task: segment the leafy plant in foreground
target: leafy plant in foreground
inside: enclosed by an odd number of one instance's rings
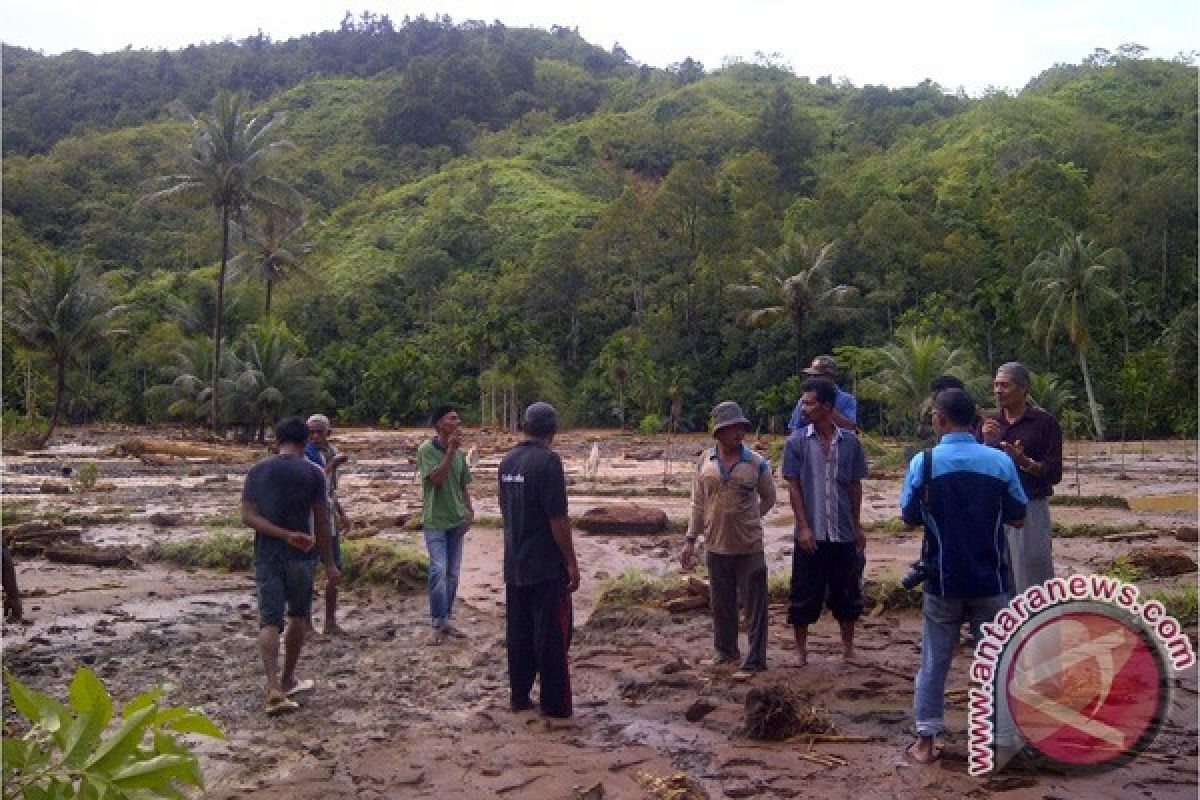
[[[44,798],[184,798],[179,784],[203,788],[203,778],[197,757],[176,736],[185,733],[224,739],[224,735],[204,713],[194,708],[159,706],[162,687],[138,695],[121,709],[119,725],[105,738],[114,710],[111,696],[93,671],[83,666],[76,673],[69,687],[69,707],[46,694],[26,687],[9,672],[5,675],[13,707],[33,725],[23,737],[4,736],[2,750],[3,797],[37,800]]]

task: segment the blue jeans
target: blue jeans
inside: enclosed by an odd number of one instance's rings
[[[459,578],[465,533],[463,525],[455,528],[436,530],[425,530],[424,535],[430,561],[429,567],[428,586],[432,623],[435,628],[439,628],[447,624],[452,614]]]
[[[920,668],[916,677],[914,712],[917,734],[921,736],[935,736],[944,732],[944,696],[946,680],[954,653],[958,646],[962,622],[969,621],[973,635],[978,639],[981,625],[990,621],[1008,603],[1007,595],[972,598],[954,598],[940,597],[925,593],[923,611],[924,617]]]

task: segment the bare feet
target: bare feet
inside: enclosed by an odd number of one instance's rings
[[[446,636],[452,638],[468,638],[467,634],[448,623],[441,627],[441,632]]]
[[[912,760],[920,764],[930,764],[938,760],[941,755],[941,748],[937,746],[933,736],[918,736],[919,737],[905,749],[905,754]]]
[[[336,622],[326,621],[322,631],[322,635],[343,635],[347,632],[339,626]]]

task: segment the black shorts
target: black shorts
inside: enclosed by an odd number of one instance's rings
[[[794,547],[788,615],[788,625],[811,625],[818,619],[823,607],[827,606],[838,621],[855,621],[863,612],[863,600],[861,586],[863,562],[854,542],[828,542],[818,541],[816,553],[807,554],[798,546]]]
[[[286,606],[286,616],[296,618],[309,618],[311,612],[313,583],[316,560],[292,560],[255,562],[255,579],[257,588],[260,619],[260,628],[269,627],[283,628]]]

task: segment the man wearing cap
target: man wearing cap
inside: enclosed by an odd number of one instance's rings
[[[329,440],[332,431],[329,418],[322,414],[313,414],[307,419],[308,440],[304,452],[306,458],[322,469],[326,477],[327,498],[330,515],[329,522],[334,560],[340,571],[342,564],[340,537],[341,533],[349,531],[351,523],[337,496],[338,468],[348,460],[347,455],[339,453]],[[323,632],[328,635],[339,634],[343,632],[336,622],[336,613],[338,597],[338,588],[327,581],[325,591],[325,619]],[[314,631],[310,617],[308,625],[310,631]]]
[[[736,402],[725,401],[713,408],[715,446],[700,458],[693,481],[691,515],[680,562],[685,572],[693,567],[696,540],[704,533],[710,582],[710,603],[713,617],[714,665],[733,664],[739,658],[738,637],[738,603],[745,608],[748,627],[748,652],[734,676],[739,681],[767,668],[766,651],[768,628],[767,568],[764,554],[762,518],[776,502],[776,491],[769,461],[744,445],[743,440],[751,425]]]
[[[504,548],[503,567],[506,596],[506,641],[512,711],[523,711],[534,707],[529,694],[536,679],[540,681],[540,706],[543,716],[567,718],[573,713],[568,657],[573,621],[571,595],[579,586],[580,579],[569,522],[565,475],[560,457],[550,448],[557,431],[557,415],[553,405],[535,401],[523,414],[524,440],[506,454],[498,469],[498,498],[504,524]]]
[[[802,385],[801,404],[809,424],[791,434],[784,445],[782,474],[787,481],[795,522],[795,532],[788,621],[794,628],[798,666],[807,665],[807,629],[818,619],[823,607],[827,606],[839,624],[845,661],[854,659],[854,627],[863,609],[861,579],[866,541],[861,526],[862,481],[868,472],[865,455],[855,432],[838,427],[833,421],[836,386],[826,379],[812,378]]]
[[[1024,529],[1007,528],[1008,552],[1013,581],[1012,592],[1017,594],[1054,577],[1048,501],[1054,487],[1062,479],[1062,433],[1058,421],[1049,412],[1028,405],[1028,395],[1031,378],[1028,369],[1018,362],[1008,362],[998,367],[992,388],[1000,410],[984,420],[982,431],[984,444],[1001,449],[1010,456],[1017,468],[1028,502]]]
[[[828,355],[819,355],[813,359],[811,366],[802,370],[806,375],[825,379],[834,384],[836,393],[832,417],[833,423],[840,428],[853,431],[857,430],[857,401],[853,394],[841,390],[836,384],[838,366],[834,358]],[[810,423],[804,413],[801,401],[798,402],[788,423],[789,432],[805,427]]]
[[[458,585],[464,540],[474,518],[474,511],[468,488],[472,476],[461,449],[461,419],[453,405],[440,405],[434,409],[431,419],[436,434],[417,448],[417,466],[422,479],[423,501],[423,531],[429,557],[428,589],[432,624],[430,644],[439,644],[449,637],[462,638],[466,636],[450,623]]]

